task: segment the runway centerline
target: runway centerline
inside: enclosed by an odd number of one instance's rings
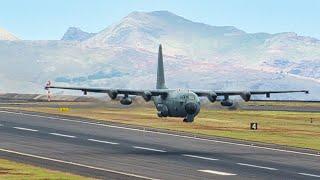
[[[279,170],[275,168],[262,166],[250,164],[242,163],[235,163],[242,166],[245,166],[257,168],[271,170]]]
[[[199,172],[203,172],[213,174],[225,176],[234,176],[238,174],[235,174],[226,172],[211,170],[198,170]]]
[[[118,143],[107,141],[100,140],[92,139],[88,139],[88,141],[96,142],[100,143],[109,144],[116,145],[120,143]]]
[[[15,129],[27,131],[38,132],[38,130],[28,128],[18,127],[12,127]]]
[[[157,149],[144,147],[138,146],[133,146],[133,148],[138,149],[146,150],[150,151],[161,152],[168,152],[166,151]]]
[[[307,173],[298,173],[298,174],[306,176],[315,177],[320,178],[320,175],[311,174]]]
[[[211,158],[199,156],[186,154],[182,154],[182,156],[188,157],[201,159],[215,161],[220,159],[212,158]]]
[[[65,137],[70,138],[76,138],[76,136],[69,135],[57,133],[49,133],[49,134],[57,136]]]

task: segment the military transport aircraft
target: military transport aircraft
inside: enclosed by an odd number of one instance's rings
[[[45,89],[55,88],[59,89],[80,90],[86,95],[89,92],[100,93],[104,93],[108,94],[111,99],[115,100],[119,94],[120,95],[123,96],[120,101],[121,104],[126,105],[130,105],[132,102],[132,96],[142,96],[145,101],[153,101],[155,106],[158,111],[158,117],[183,117],[185,122],[193,122],[195,117],[200,111],[200,101],[199,97],[207,97],[210,102],[215,102],[218,96],[222,96],[224,98],[221,102],[221,106],[233,106],[234,102],[228,96],[234,96],[238,95],[245,101],[249,101],[252,94],[253,95],[265,95],[268,99],[270,96],[270,94],[277,93],[286,93],[303,92],[307,94],[310,93],[306,90],[277,91],[225,91],[203,90],[194,90],[168,89],[165,84],[163,61],[162,48],[160,44],[158,55],[157,80],[156,89],[147,89],[141,90],[125,89],[103,88],[70,87],[52,86],[48,83]]]

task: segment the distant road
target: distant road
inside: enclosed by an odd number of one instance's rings
[[[53,169],[61,170],[98,178],[111,179],[229,179],[320,179],[320,155],[307,152],[294,151],[260,146],[254,146],[223,140],[205,139],[161,132],[148,131],[117,125],[99,123],[79,118],[66,118],[34,113],[21,113],[5,111],[0,111],[0,157],[37,165]]]

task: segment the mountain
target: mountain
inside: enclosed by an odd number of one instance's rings
[[[302,36],[291,32],[273,34],[263,33],[248,33],[231,26],[213,26],[191,21],[167,11],[156,11],[154,12],[133,12],[118,22],[104,29],[96,34],[90,34],[76,28],[70,28],[62,39],[57,41],[0,41],[0,91],[29,92],[43,92],[43,86],[48,79],[59,85],[88,86],[119,88],[154,88],[156,76],[157,49],[160,42],[163,46],[167,86],[171,88],[189,88],[221,90],[271,90],[294,89],[309,89],[311,94],[307,96],[303,94],[290,94],[273,97],[277,99],[315,99],[320,100],[320,77],[319,73],[320,59],[320,41],[314,38]],[[74,92],[60,91],[66,93]]]
[[[79,28],[74,27],[70,27],[63,36],[61,40],[70,41],[83,41],[87,39],[88,39],[96,34],[97,33],[90,33],[83,31]]]
[[[0,28],[0,40],[14,41],[19,40],[18,38],[11,33],[7,31],[4,29]]]
[[[142,49],[154,52],[156,51],[158,44],[162,43],[166,49],[166,53],[172,56],[183,57],[200,60],[219,61],[224,61],[228,60],[253,65],[257,65],[262,62],[271,59],[285,57],[293,61],[298,61],[302,59],[320,59],[320,52],[315,50],[320,49],[320,44],[319,40],[312,38],[300,36],[294,33],[280,33],[276,34],[260,33],[256,33],[250,34],[231,26],[212,26],[201,23],[193,22],[166,11],[156,11],[151,13],[137,12],[133,12],[116,24],[103,30],[91,38],[82,43],[87,46],[94,47],[123,46],[138,49]]]

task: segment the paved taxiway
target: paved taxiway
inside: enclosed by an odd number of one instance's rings
[[[232,142],[197,138],[180,135],[148,131],[116,125],[103,124],[79,118],[71,118],[57,117],[53,115],[43,115],[35,113],[24,113],[4,111],[0,111],[0,157],[25,162],[55,169],[64,170],[98,178],[115,179],[153,178],[158,179],[283,179],[320,179],[320,155],[303,152],[281,150],[272,148],[256,147]]]

